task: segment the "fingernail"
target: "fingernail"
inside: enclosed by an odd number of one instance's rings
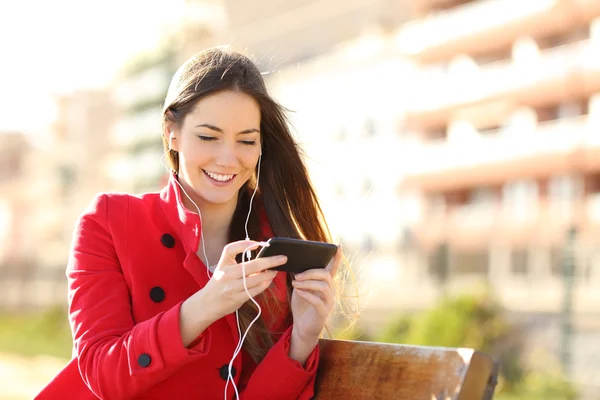
[[[278,257],[278,261],[287,262],[287,256],[282,255]]]

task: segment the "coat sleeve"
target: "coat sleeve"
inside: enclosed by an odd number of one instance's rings
[[[304,366],[289,357],[292,327],[290,326],[258,365],[240,396],[242,400],[286,400],[291,399],[308,400],[314,396],[314,388],[319,358],[319,348],[318,344],[308,358]]]
[[[86,384],[95,395],[105,400],[133,398],[171,375],[181,367],[206,355],[210,346],[210,328],[204,331],[195,341],[191,349],[182,345],[179,319],[181,302],[170,309],[138,324],[134,324],[131,309],[131,296],[114,247],[109,214],[110,210],[109,196],[99,194],[79,220],[74,234],[67,272],[69,287],[69,317],[81,376]]]

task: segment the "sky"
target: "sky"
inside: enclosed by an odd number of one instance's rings
[[[17,130],[32,134],[41,130],[43,126],[53,119],[52,95],[56,93],[67,93],[76,89],[95,88],[107,85],[123,63],[139,51],[153,48],[159,40],[164,28],[175,23],[182,10],[183,0],[0,0],[0,131]]]

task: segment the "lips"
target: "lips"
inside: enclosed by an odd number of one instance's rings
[[[220,174],[204,170],[202,171],[210,178],[215,181],[222,183],[227,183],[233,180],[237,175],[238,174]]]

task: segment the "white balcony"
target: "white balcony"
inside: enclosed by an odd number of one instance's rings
[[[413,101],[408,108],[407,115],[417,118],[421,115],[428,119],[431,114],[440,114],[439,118],[451,113],[453,109],[494,100],[514,101],[532,105],[547,102],[554,102],[577,90],[583,92],[578,94],[584,96],[600,89],[600,39],[593,39],[557,47],[539,52],[531,51],[527,55],[482,66],[466,60],[458,61],[456,67],[447,72],[425,71],[421,77],[415,81]],[[574,85],[576,81],[582,83],[578,86]]]
[[[600,14],[600,2],[589,0],[568,1],[564,0],[483,0],[456,7],[444,12],[429,15],[422,19],[407,23],[397,32],[396,45],[400,52],[426,62],[441,60],[457,53],[473,54],[485,49],[505,47],[520,36],[541,35],[568,30],[577,24],[588,21]],[[581,20],[564,17],[571,14],[581,16]]]
[[[600,126],[587,116],[582,116],[537,124],[535,128],[514,126],[509,129],[502,129],[484,135],[474,134],[464,135],[456,134],[456,140],[439,140],[416,145],[412,153],[412,158],[406,162],[407,174],[406,185],[439,190],[455,187],[505,182],[526,177],[545,176],[564,173],[575,167],[580,168],[588,168],[588,163],[595,166],[591,155],[593,150],[600,149]]]

